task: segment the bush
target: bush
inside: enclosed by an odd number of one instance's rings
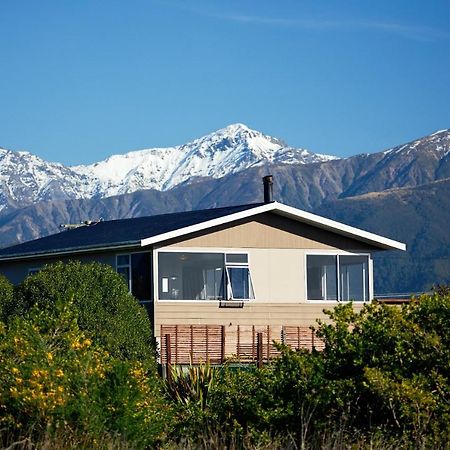
[[[14,290],[13,286],[6,277],[0,274],[0,321],[6,321],[7,317],[11,315],[15,309],[14,302]]]
[[[359,314],[353,313],[351,305],[341,305],[329,313],[334,323],[320,326],[318,333],[325,341],[326,346],[323,355],[325,367],[325,383],[334,383],[336,391],[335,401],[330,405],[330,410],[340,405],[341,415],[345,413],[353,420],[354,427],[360,430],[368,430],[378,426],[398,435],[405,434],[419,445],[424,436],[438,446],[449,442],[450,394],[449,363],[450,359],[448,321],[450,317],[450,297],[435,294],[431,296],[423,296],[400,308],[374,303],[365,306]]]
[[[80,329],[88,332],[94,340],[114,356],[121,358],[141,360],[146,364],[154,365],[155,346],[152,337],[150,320],[145,310],[129,292],[121,276],[114,271],[110,266],[94,263],[83,264],[79,262],[70,262],[66,264],[60,262],[45,267],[39,272],[28,277],[18,286],[16,295],[17,299],[14,315],[22,315],[36,304],[41,308],[53,310],[58,302],[66,303],[71,302],[78,314],[78,322]]]
[[[447,291],[429,296],[423,296],[400,308],[375,303],[366,305],[357,314],[351,304],[339,305],[328,313],[332,322],[319,323],[317,333],[325,341],[325,350],[321,352],[294,351],[280,346],[280,356],[262,368],[236,369],[225,367],[211,376],[198,377],[206,370],[197,373],[193,369],[177,378],[171,387],[171,397],[178,406],[179,417],[177,435],[190,437],[189,445],[207,448],[207,442],[221,442],[223,447],[251,448],[268,444],[298,448],[322,448],[332,443],[340,448],[372,448],[374,442],[382,442],[393,449],[397,440],[403,447],[450,448],[450,296]]]
[[[142,364],[136,361],[121,360],[112,356],[92,340],[90,335],[82,331],[78,325],[76,310],[71,303],[58,303],[50,310],[35,306],[22,317],[16,317],[10,321],[8,328],[0,323],[0,429],[8,429],[11,439],[25,436],[38,440],[50,432],[67,438],[72,435],[83,440],[88,447],[94,447],[97,439],[105,435],[117,435],[136,448],[154,447],[165,435],[171,412],[163,400],[157,373],[145,370]]]

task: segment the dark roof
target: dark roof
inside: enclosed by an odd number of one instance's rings
[[[0,260],[15,257],[76,251],[88,250],[107,247],[140,245],[140,240],[186,227],[254,208],[262,205],[262,203],[253,204],[175,213],[152,216],[99,222],[92,225],[84,226],[6,248],[0,250]]]

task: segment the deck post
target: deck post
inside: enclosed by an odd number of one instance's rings
[[[258,332],[257,335],[257,366],[258,368],[262,368],[263,364],[263,334],[260,332]]]
[[[171,343],[170,334],[165,334],[165,338],[166,356],[166,377],[168,382],[170,383],[171,381]]]
[[[225,327],[223,324],[221,327],[221,363],[222,365],[225,359]]]

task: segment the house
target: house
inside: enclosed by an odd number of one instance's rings
[[[314,346],[314,335],[309,328],[318,318],[324,318],[323,309],[353,299],[356,308],[373,299],[373,252],[384,250],[406,250],[405,244],[282,204],[272,201],[272,176],[264,177],[264,203],[259,203],[128,219],[99,222],[0,250],[0,271],[15,284],[45,264],[61,260],[98,261],[112,266],[125,278],[131,292],[146,306],[152,320],[155,336],[161,345],[162,357],[184,362],[188,359],[221,359],[230,354],[254,360],[257,333],[262,333],[267,358],[273,350],[272,339],[284,341],[294,346]]]

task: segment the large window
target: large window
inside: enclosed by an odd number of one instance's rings
[[[368,267],[369,259],[367,255],[307,255],[307,300],[314,300],[337,301],[369,301],[369,274]]]
[[[159,299],[164,300],[245,300],[254,298],[253,290],[248,263],[248,255],[241,254],[176,252],[158,252],[158,281]]]
[[[126,282],[131,293],[139,300],[149,300],[152,298],[151,293],[151,253],[147,252],[148,253],[139,253],[120,255],[117,256],[116,264],[117,272],[121,274]]]

